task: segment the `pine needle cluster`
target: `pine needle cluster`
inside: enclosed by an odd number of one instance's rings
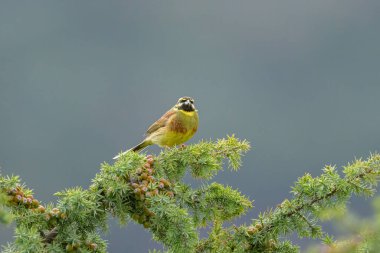
[[[6,194],[2,192],[0,192],[0,223],[7,224],[11,222],[12,218],[8,209],[6,206],[8,199]]]
[[[341,176],[334,166],[326,166],[321,176],[314,178],[307,174],[297,180],[292,189],[293,199],[285,200],[275,208],[262,213],[251,224],[239,226],[223,226],[224,223],[244,214],[251,208],[253,201],[241,194],[238,190],[210,181],[222,169],[225,161],[229,169],[236,171],[241,165],[241,156],[250,149],[248,141],[241,141],[232,136],[214,142],[206,141],[193,145],[165,150],[156,156],[128,152],[113,164],[103,163],[99,172],[88,189],[78,187],[72,188],[56,193],[59,199],[57,203],[43,204],[33,196],[33,191],[22,184],[17,176],[10,177],[0,176],[0,222],[9,222],[11,217],[15,225],[15,240],[2,248],[4,253],[25,252],[107,252],[107,243],[101,236],[107,229],[107,221],[110,215],[116,218],[123,224],[134,221],[151,232],[154,239],[163,244],[167,252],[298,252],[298,247],[285,238],[295,232],[301,237],[321,238],[325,243],[332,243],[331,238],[324,233],[318,223],[325,209],[343,207],[352,194],[367,196],[373,195],[380,175],[380,155],[374,153],[366,160],[357,160],[345,167]],[[202,179],[206,182],[198,188],[194,188],[182,180],[188,171],[195,179]],[[198,230],[202,227],[210,227],[208,238],[200,238]]]
[[[310,247],[307,252],[312,253],[326,252],[331,253],[348,253],[363,252],[374,253],[379,252],[380,246],[380,197],[378,197],[373,200],[373,206],[374,216],[365,218],[358,216],[351,211],[339,209],[327,209],[325,212],[325,216],[330,219],[336,229],[338,229],[341,233],[340,237],[328,245],[318,245]]]

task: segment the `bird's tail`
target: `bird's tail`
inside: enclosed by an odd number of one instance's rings
[[[127,152],[130,151],[137,152],[141,151],[148,146],[152,144],[152,142],[148,140],[144,140],[144,141],[134,147],[127,151]]]
[[[144,141],[132,148],[114,157],[113,159],[117,159],[119,158],[128,152],[133,151],[133,152],[137,152],[141,151],[148,146],[152,144],[152,142],[148,140],[144,140]]]

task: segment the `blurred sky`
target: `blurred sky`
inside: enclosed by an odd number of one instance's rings
[[[306,1],[12,1],[0,2],[0,164],[3,174],[18,174],[35,192],[37,197],[45,202],[57,200],[52,194],[65,188],[80,185],[87,188],[103,160],[111,163],[111,158],[120,151],[139,142],[148,126],[175,103],[179,96],[194,96],[200,115],[200,128],[190,144],[203,139],[217,139],[233,133],[250,141],[254,147],[244,158],[244,165],[238,173],[224,171],[214,179],[238,189],[255,200],[255,208],[244,218],[235,222],[248,222],[260,212],[277,204],[290,195],[290,187],[297,178],[307,172],[317,176],[324,164],[343,165],[355,157],[365,157],[372,151],[379,151],[380,107],[380,1],[332,0]],[[145,252],[157,246],[151,239],[150,234],[133,223],[121,229],[115,221],[111,221],[111,229],[107,236],[110,252]],[[361,215],[369,215],[369,200],[354,199],[350,206]],[[12,239],[11,229],[0,227],[0,245]],[[151,148],[147,151],[159,152],[159,148]]]

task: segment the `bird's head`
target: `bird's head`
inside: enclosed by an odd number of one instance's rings
[[[178,110],[182,110],[188,112],[194,111],[196,110],[194,104],[194,99],[193,99],[190,97],[180,97],[176,105],[175,106]]]

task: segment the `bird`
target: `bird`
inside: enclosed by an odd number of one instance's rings
[[[199,123],[198,111],[195,107],[193,98],[185,96],[178,99],[177,103],[160,118],[150,126],[146,132],[146,136],[143,141],[134,147],[114,157],[113,159],[118,159],[126,153],[131,151],[138,152],[151,145],[155,144],[161,147],[171,147],[182,144],[192,138],[198,129],[198,121]]]

